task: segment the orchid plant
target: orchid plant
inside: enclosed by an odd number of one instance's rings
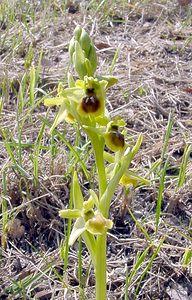
[[[113,227],[113,222],[109,217],[109,213],[111,202],[118,184],[123,184],[127,190],[131,185],[135,186],[140,182],[147,183],[147,180],[136,175],[129,167],[134,157],[138,151],[142,142],[142,135],[139,136],[134,146],[130,146],[126,141],[126,133],[125,122],[120,118],[111,119],[110,115],[106,108],[106,90],[117,83],[117,79],[112,76],[100,76],[95,74],[97,67],[97,59],[96,50],[93,43],[88,34],[83,28],[77,26],[74,32],[74,36],[71,40],[69,46],[69,51],[70,59],[80,79],[75,81],[70,72],[68,75],[68,86],[66,89],[60,82],[58,88],[58,96],[54,98],[47,98],[44,103],[47,106],[59,105],[59,110],[52,126],[51,131],[63,121],[70,123],[77,123],[91,141],[95,158],[97,170],[99,191],[94,191],[90,189],[87,200],[84,199],[78,179],[78,174],[74,172],[71,185],[73,204],[73,209],[60,210],[59,214],[61,218],[75,219],[74,225],[70,235],[69,244],[71,247],[80,236],[83,238],[90,255],[94,267],[96,282],[96,300],[107,300],[106,281],[106,253],[107,231]],[[106,146],[110,151],[104,151]]]

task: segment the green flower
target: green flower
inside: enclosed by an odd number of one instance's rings
[[[92,78],[94,77],[89,77],[85,76],[84,81],[80,80],[77,80],[76,85],[76,86],[81,87],[84,91],[84,95],[81,99],[78,105],[77,109],[79,114],[83,117],[84,117],[95,116],[93,117],[103,116],[105,112],[105,105],[106,95],[105,91],[108,83],[104,80],[100,81],[97,79]]]
[[[86,124],[85,118],[94,117],[97,123],[96,117],[103,118],[105,114],[105,105],[106,95],[105,91],[108,83],[104,80],[99,81],[99,80],[92,77],[85,76],[83,80],[77,80],[73,86],[69,88],[64,88],[61,82],[58,87],[58,97],[45,99],[44,104],[47,106],[60,106],[58,113],[51,128],[51,131],[62,122],[65,121],[69,123],[73,123],[76,119],[81,125]],[[99,118],[97,122],[102,122]]]
[[[112,220],[108,219],[105,218],[100,212],[96,212],[93,217],[88,220],[85,224],[85,228],[92,234],[98,235],[106,233],[107,230],[112,228],[113,224]]]
[[[119,127],[125,126],[125,122],[123,120],[119,119],[118,120],[114,120],[110,122],[109,123],[107,127],[108,127],[106,132],[104,135],[106,145],[111,151],[115,152],[120,151],[118,150],[124,151],[126,147],[125,139],[125,135],[124,132],[120,132],[119,129]]]
[[[88,201],[84,201],[81,209],[72,209],[60,210],[59,212],[59,216],[63,218],[73,218],[77,219],[74,224],[69,240],[69,245],[73,245],[73,244],[76,240],[83,232],[87,231],[93,235],[100,235],[106,233],[107,230],[112,228],[113,224],[114,223],[110,220],[105,218],[98,210],[94,212],[93,208],[96,202],[98,205],[98,199],[94,191],[90,191],[91,195]]]

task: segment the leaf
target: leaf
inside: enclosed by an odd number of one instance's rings
[[[77,174],[75,171],[73,175],[72,186],[72,192],[74,208],[78,209],[82,209],[83,208],[83,204],[84,200],[81,190],[78,179]]]

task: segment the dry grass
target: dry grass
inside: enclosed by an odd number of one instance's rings
[[[154,180],[150,187],[139,187],[132,191],[128,199],[124,199],[122,191],[118,191],[112,206],[111,215],[115,225],[108,238],[108,299],[125,299],[126,271],[130,274],[139,255],[150,245],[147,255],[129,285],[129,299],[134,299],[134,295],[140,279],[157,248],[161,239],[164,238],[164,242],[141,283],[136,299],[176,299],[192,300],[191,265],[183,266],[183,256],[187,248],[191,248],[191,219],[192,215],[191,158],[188,164],[184,187],[175,192],[180,167],[185,145],[192,143],[191,129],[192,125],[192,85],[191,80],[192,10],[190,6],[179,7],[177,1],[127,1],[111,1],[111,7],[104,3],[99,9],[97,1],[81,2],[79,6],[68,3],[67,9],[57,1],[49,1],[47,8],[34,3],[22,14],[22,6],[15,10],[13,22],[8,16],[0,22],[0,84],[3,100],[3,109],[0,115],[0,177],[6,181],[0,187],[2,196],[1,204],[5,199],[8,211],[7,238],[1,248],[0,299],[79,299],[77,244],[69,252],[69,262],[67,273],[63,273],[63,260],[59,254],[60,245],[66,225],[58,218],[58,210],[67,206],[69,200],[70,172],[67,174],[72,163],[70,152],[56,135],[54,140],[55,152],[46,126],[41,141],[42,148],[39,155],[39,175],[38,186],[33,183],[33,162],[36,140],[42,125],[42,118],[46,118],[46,108],[41,104],[31,110],[27,101],[18,120],[19,99],[18,92],[24,73],[28,73],[26,58],[32,49],[32,59],[37,67],[41,49],[44,53],[41,67],[36,102],[43,97],[43,92],[48,93],[55,89],[59,80],[66,82],[66,74],[68,67],[68,44],[76,24],[80,23],[90,32],[98,49],[100,65],[99,73],[106,74],[110,68],[116,49],[120,49],[118,59],[114,66],[113,74],[119,78],[118,84],[108,94],[108,107],[112,116],[121,115],[127,123],[128,134],[132,136],[142,132],[145,139],[133,166],[142,175],[147,174],[150,168],[161,156],[169,113],[173,113],[173,126],[166,154],[169,159],[169,164],[166,173],[165,190],[163,194],[162,214],[158,232],[155,232],[155,213],[159,182],[158,174],[154,172],[150,176]],[[3,128],[17,160],[19,149],[17,145],[19,135],[19,126],[28,112],[29,115],[25,121],[21,134],[22,143],[27,145],[22,147],[22,167],[27,174],[20,172],[15,168],[5,145],[5,138],[2,134]],[[83,280],[85,299],[94,299],[94,279],[88,255],[83,249]],[[68,131],[66,124],[58,128],[74,144],[75,136],[72,130]],[[48,118],[52,123],[54,111],[49,111]],[[88,185],[81,181],[85,194]],[[1,220],[2,230],[1,236],[3,241],[5,234]],[[138,222],[134,221],[128,209],[133,213]]]

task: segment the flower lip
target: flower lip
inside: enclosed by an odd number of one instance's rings
[[[112,142],[115,146],[123,148],[125,144],[124,137],[124,135],[119,132],[115,130],[116,131],[111,131],[110,134],[111,140]]]
[[[85,113],[93,113],[97,112],[100,107],[100,102],[98,98],[93,94],[91,95],[89,95],[83,98],[81,103],[82,109]]]

